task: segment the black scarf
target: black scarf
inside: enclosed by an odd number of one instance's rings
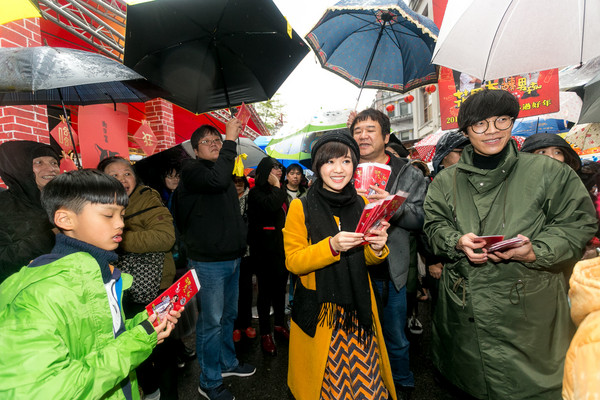
[[[357,333],[360,338],[370,337],[373,323],[369,281],[363,245],[355,248],[341,253],[340,261],[316,271],[316,291],[306,290],[298,280],[297,289],[301,291],[302,300],[293,316],[296,323],[310,336],[314,336],[317,323],[327,323],[330,327],[339,328],[343,327],[346,331]],[[309,237],[312,243],[316,243],[325,238],[335,236],[340,230],[354,232],[365,204],[351,184],[347,185],[340,194],[324,189],[322,179],[317,179],[303,201],[305,218]],[[340,227],[335,223],[334,215],[340,218]]]

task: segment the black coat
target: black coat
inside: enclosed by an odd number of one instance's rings
[[[40,202],[40,192],[36,184],[32,168],[33,162],[33,152],[42,146],[49,146],[41,143],[26,141],[5,142],[0,148],[0,176],[9,189],[0,193],[0,283],[34,259],[51,251],[55,242],[55,235],[52,231],[53,226]]]
[[[181,173],[181,182],[174,194],[173,207],[177,227],[181,233],[187,249],[187,257],[195,261],[213,262],[234,260],[244,255],[246,248],[246,227],[241,215],[238,197],[232,178],[232,174],[236,152],[235,141],[225,141],[216,162],[205,160],[185,160]]]

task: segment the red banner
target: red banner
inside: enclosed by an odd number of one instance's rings
[[[157,141],[156,137],[146,120],[142,120],[141,125],[133,136],[133,138],[135,141],[142,149],[147,156],[154,154],[154,151],[157,145]]]
[[[73,141],[69,132],[69,128],[65,119],[62,115],[60,117],[61,121],[50,133],[51,135],[65,152],[74,151],[73,142],[74,140],[76,148],[78,141],[78,137],[75,131],[71,125],[71,130],[73,137]]]
[[[127,106],[123,104],[118,104],[115,111],[114,105],[100,104],[101,105],[79,106],[79,120],[80,144],[83,168],[96,168],[99,161],[110,156],[118,155],[129,160],[129,153],[127,135],[127,127],[128,117]]]
[[[439,87],[441,122],[441,130],[457,129],[457,116],[461,105],[468,95],[484,89],[503,89],[509,91],[519,99],[520,109],[518,118],[550,113],[559,111],[560,106],[559,93],[558,69],[554,69],[494,80],[482,83],[480,79],[440,66],[440,74],[438,83]]]

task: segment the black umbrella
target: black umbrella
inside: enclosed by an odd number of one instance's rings
[[[309,50],[303,41],[291,28],[278,9],[271,0],[156,0],[151,2],[128,6],[124,64],[132,68],[149,80],[172,93],[166,99],[195,113],[199,113],[270,99]]]

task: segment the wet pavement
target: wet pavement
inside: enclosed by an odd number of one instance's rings
[[[224,379],[224,383],[238,400],[288,400],[293,398],[287,387],[287,374],[288,352],[287,343],[278,343],[278,356],[271,356],[263,354],[260,344],[260,337],[250,340],[244,337],[240,343],[236,345],[238,357],[241,361],[253,364],[257,367],[257,372],[252,376],[247,378],[231,377]],[[423,333],[419,335],[409,335],[411,346],[410,356],[411,368],[415,376],[415,389],[412,393],[411,400],[447,400],[461,398],[451,394],[434,380],[434,370],[429,350],[431,341],[431,326],[430,311],[431,301],[419,302],[419,319],[423,325]],[[197,362],[189,362],[180,372],[178,385],[180,400],[192,400],[203,399],[197,391],[199,368]],[[193,336],[184,339],[191,348],[194,344],[195,338]],[[258,330],[258,319],[253,319],[253,326]]]

